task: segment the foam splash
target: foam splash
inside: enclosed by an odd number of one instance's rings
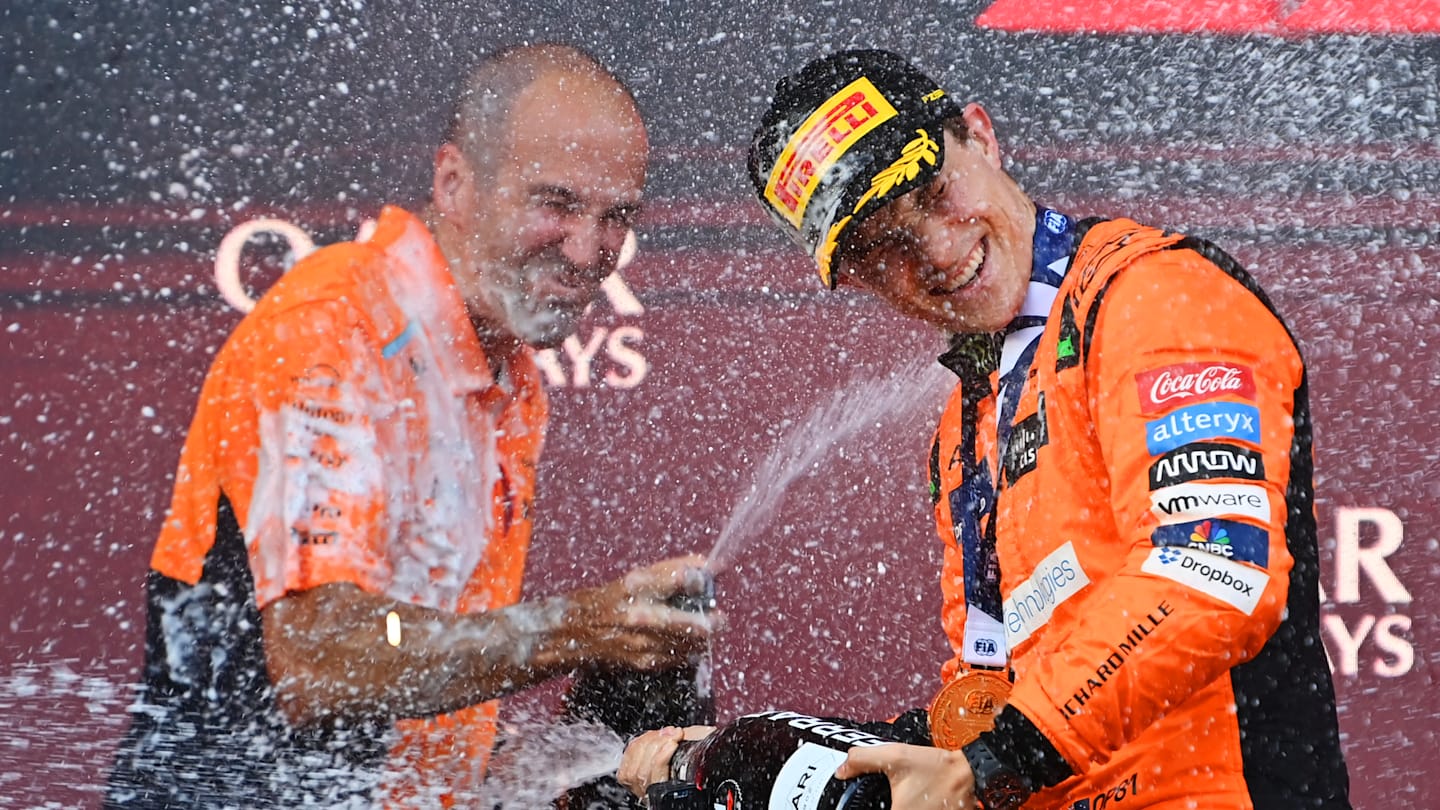
[[[779,440],[764,461],[754,469],[747,493],[735,504],[707,560],[706,569],[713,574],[729,568],[742,548],[768,521],[782,502],[788,485],[809,472],[815,463],[854,434],[886,424],[898,427],[925,412],[938,412],[943,396],[953,379],[931,360],[927,359],[894,370],[888,375],[848,385],[832,392]]]
[[[475,807],[527,810],[553,807],[555,799],[566,791],[615,772],[619,766],[625,743],[613,730],[602,725],[582,722],[560,723],[509,724],[501,730],[499,745],[491,760]]]

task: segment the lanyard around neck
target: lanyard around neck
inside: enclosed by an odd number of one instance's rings
[[[1000,335],[958,335],[952,350],[964,352],[972,372],[961,375],[961,434],[962,485],[950,494],[951,511],[963,557],[967,608],[962,657],[969,666],[1006,667],[1009,653],[1004,630],[994,508],[1003,483],[1005,452],[1014,427],[1014,416],[1049,314],[1069,264],[1074,232],[1073,219],[1043,207],[1037,210],[1029,289],[1020,313]],[[991,395],[990,371],[998,372],[995,455],[981,459],[975,451],[980,401]]]

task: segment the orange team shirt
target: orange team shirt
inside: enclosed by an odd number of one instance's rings
[[[227,341],[207,378],[180,463],[172,505],[151,563],[155,571],[186,583],[197,583],[216,533],[216,503],[222,494],[229,499],[246,540],[258,609],[288,594],[328,583],[347,582],[397,601],[451,612],[480,612],[517,603],[532,526],[530,512],[548,405],[532,355],[519,353],[503,386],[494,379],[444,258],[423,222],[399,208],[386,207],[369,238],[331,246],[308,256],[279,281]],[[447,805],[479,784],[496,732],[497,700],[429,719],[401,720],[382,789],[388,806]]]

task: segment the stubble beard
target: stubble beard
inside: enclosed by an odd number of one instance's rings
[[[503,315],[508,331],[518,340],[534,348],[544,349],[557,347],[577,330],[585,306],[576,307],[567,302],[547,296],[536,290],[536,281],[540,279],[566,276],[566,271],[556,265],[553,258],[538,257],[506,270],[504,282],[491,288],[491,297],[495,306]]]

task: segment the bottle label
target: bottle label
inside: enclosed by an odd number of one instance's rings
[[[768,810],[818,810],[822,794],[837,768],[846,759],[847,753],[813,743],[805,742],[786,761],[774,781],[769,800]]]
[[[824,739],[828,742],[843,745],[848,747],[881,745],[892,741],[875,736],[851,727],[808,715],[785,711],[769,711],[746,716],[740,719],[760,718],[778,722],[784,722],[791,727],[804,731]]]

